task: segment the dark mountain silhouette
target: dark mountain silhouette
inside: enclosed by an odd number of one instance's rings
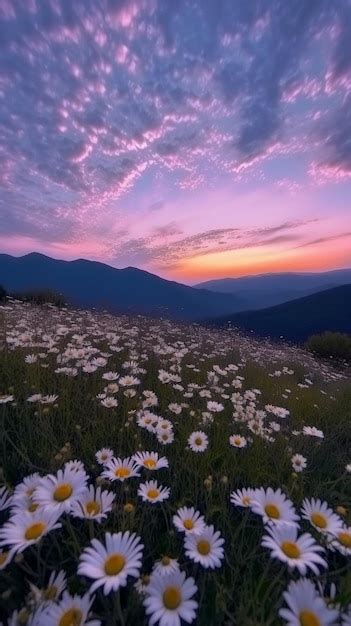
[[[167,317],[180,320],[193,320],[231,313],[248,307],[233,294],[218,294],[205,290],[200,290],[161,278],[148,272],[131,267],[119,269],[100,263],[80,259],[71,262],[53,259],[38,253],[32,253],[21,257],[0,254],[0,282],[8,292],[22,293],[32,290],[49,289],[63,294],[67,301],[75,306],[104,308],[112,312],[142,314]]]
[[[196,288],[207,289],[216,292],[235,294],[241,300],[247,302],[247,309],[261,309],[302,297],[337,286],[351,283],[351,269],[338,270],[318,273],[280,273],[213,280],[195,285]]]
[[[313,334],[329,331],[335,331],[347,333],[351,333],[351,285],[343,285],[275,306],[259,310],[242,312],[206,321],[209,325],[219,327],[235,327],[249,331],[253,331],[256,335],[277,338],[282,337],[287,340],[296,341],[304,341]]]

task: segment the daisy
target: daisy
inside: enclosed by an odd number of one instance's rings
[[[298,473],[302,472],[307,466],[307,460],[303,455],[299,454],[296,454],[291,457],[291,463],[294,471]]]
[[[195,431],[189,436],[188,440],[188,444],[192,451],[198,453],[198,452],[202,452],[206,450],[208,446],[208,438],[206,434],[202,431]]]
[[[114,499],[115,499],[115,494],[106,490],[102,491],[100,486],[95,489],[93,485],[90,485],[88,489],[80,495],[76,501],[72,505],[71,513],[75,517],[89,519],[94,519],[95,521],[100,522],[107,517],[107,513],[111,511]]]
[[[221,566],[221,561],[224,557],[224,551],[223,547],[224,541],[219,531],[215,531],[213,525],[204,528],[200,535],[188,534],[185,537],[185,552],[188,557],[195,562],[200,564],[205,568],[209,568],[213,569]]]
[[[230,500],[233,505],[246,508],[250,508],[252,504],[255,493],[255,490],[251,488],[244,488],[240,490],[234,491],[230,494]]]
[[[163,445],[167,445],[173,443],[174,439],[174,434],[172,429],[168,429],[170,430],[161,430],[157,431],[157,441]]]
[[[189,508],[187,507],[182,507],[178,509],[177,514],[173,516],[173,523],[177,530],[186,534],[193,534],[198,535],[202,533],[206,526],[204,517],[199,513],[201,512],[195,510],[194,507]]]
[[[89,612],[95,598],[88,593],[83,596],[76,595],[72,596],[66,591],[65,591],[62,598],[58,604],[53,602],[48,605],[43,617],[43,620],[39,622],[40,626],[101,626],[101,620],[89,619]]]
[[[317,429],[316,427],[304,426],[303,429],[302,433],[309,436],[313,436],[319,438],[324,438],[324,434],[322,430]]]
[[[351,526],[343,526],[339,529],[333,532],[331,544],[327,547],[336,548],[338,551],[345,556],[351,556]]]
[[[40,510],[32,514],[23,512],[13,515],[0,529],[0,546],[11,546],[14,552],[21,552],[29,546],[39,542],[43,536],[54,529],[60,528],[61,524],[57,523],[58,515],[55,510]]]
[[[214,401],[210,401],[210,399],[207,403],[207,410],[211,412],[220,412],[224,410],[224,408],[223,404]]]
[[[142,497],[143,501],[151,502],[152,503],[161,502],[169,498],[170,493],[170,489],[168,487],[158,486],[157,481],[152,480],[140,484],[138,490],[138,495]]]
[[[165,576],[153,576],[145,590],[146,592],[146,597],[143,602],[148,616],[150,626],[159,622],[161,626],[180,626],[182,619],[187,623],[192,623],[196,617],[196,610],[199,604],[192,598],[198,590],[193,577],[186,578],[185,572],[178,571]]]
[[[127,531],[111,534],[106,532],[105,539],[105,544],[96,539],[92,539],[91,546],[84,550],[80,558],[78,569],[78,573],[86,576],[95,580],[90,589],[90,593],[95,591],[98,587],[103,587],[103,593],[106,595],[122,586],[126,586],[128,576],[139,577],[143,547],[138,536]]]
[[[246,447],[247,443],[247,442],[246,438],[239,435],[233,435],[229,437],[229,439],[230,445],[234,447],[241,448]]]
[[[255,490],[254,493],[252,505],[252,511],[257,514],[261,515],[264,523],[271,522],[275,524],[287,523],[297,525],[298,517],[292,503],[279,488],[275,491],[271,488],[266,489],[261,488]]]
[[[41,478],[40,474],[36,472],[32,474],[25,477],[15,488],[13,496],[13,505],[18,506],[24,503],[24,507],[23,505],[22,508],[26,508],[27,502],[32,503],[32,497],[37,487],[40,483]]]
[[[338,616],[338,611],[327,607],[324,600],[319,596],[313,583],[306,579],[300,579],[297,581],[291,581],[287,590],[283,594],[284,599],[288,607],[280,609],[279,614],[282,619],[286,622],[287,626],[329,626],[336,623]]]
[[[333,534],[342,529],[342,521],[340,517],[335,514],[325,501],[324,503],[319,499],[311,498],[310,500],[305,498],[302,503],[301,513],[303,518],[308,520],[318,531],[324,534],[328,533]]]
[[[67,581],[65,572],[61,569],[59,572],[53,571],[50,576],[48,583],[45,589],[42,590],[42,596],[44,600],[49,600],[56,601],[60,597],[67,586]]]
[[[33,494],[33,501],[46,508],[56,511],[58,515],[64,512],[69,512],[72,505],[85,490],[88,477],[84,470],[77,470],[69,468],[64,468],[64,470],[58,470],[56,475],[49,474],[41,479],[38,486]]]
[[[163,468],[168,468],[169,465],[166,457],[159,457],[158,452],[138,452],[132,457],[138,467],[144,467],[149,470],[157,470]]]
[[[179,565],[178,560],[170,557],[165,554],[160,560],[156,561],[152,569],[152,574],[162,576],[166,576],[170,574],[179,570]]]
[[[13,499],[5,485],[4,487],[0,487],[0,511],[2,511],[10,507]]]
[[[100,465],[106,465],[107,462],[111,461],[114,455],[114,453],[112,449],[108,448],[102,448],[96,452],[95,457],[97,461]]]
[[[85,471],[84,465],[83,462],[77,459],[73,459],[75,460],[71,460],[65,463],[64,468],[69,470],[76,471],[80,470],[81,471]]]
[[[296,526],[284,525],[267,527],[268,534],[263,536],[262,546],[271,549],[271,557],[286,563],[292,569],[296,568],[303,577],[310,568],[318,576],[319,570],[318,566],[327,568],[327,562],[318,553],[325,553],[324,549],[316,543],[314,539],[309,533],[305,533],[298,537],[298,531]]]
[[[116,457],[118,458],[113,458],[105,464],[105,469],[102,473],[102,476],[108,479],[112,482],[118,480],[122,482],[127,479],[134,477],[139,476],[139,469],[131,457],[122,458]]]

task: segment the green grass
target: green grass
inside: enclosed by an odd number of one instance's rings
[[[56,353],[34,364],[25,364],[25,354],[46,352],[46,348],[29,346],[0,351],[0,394],[13,394],[15,402],[0,405],[0,480],[11,488],[31,472],[54,473],[69,459],[81,459],[94,482],[102,471],[95,461],[95,451],[104,446],[113,447],[116,456],[129,456],[140,450],[155,450],[167,457],[170,466],[151,476],[171,489],[171,498],[161,505],[145,505],[137,495],[138,480],[108,484],[107,488],[116,492],[116,504],[104,523],[92,526],[86,521],[63,516],[61,529],[45,537],[40,548],[32,546],[0,573],[0,613],[8,614],[24,605],[30,581],[39,587],[45,585],[50,571],[63,568],[67,572],[70,591],[84,594],[89,587],[89,581],[77,575],[77,563],[81,552],[89,543],[92,531],[100,539],[106,531],[130,530],[140,535],[145,543],[142,574],[150,573],[153,564],[163,553],[178,558],[183,569],[197,581],[198,625],[235,624],[249,626],[273,626],[281,623],[278,613],[289,580],[298,578],[297,573],[289,573],[285,565],[270,559],[268,550],[260,546],[263,530],[261,520],[250,512],[234,508],[229,501],[230,491],[243,487],[281,487],[298,508],[304,497],[320,497],[334,509],[341,506],[347,510],[345,521],[351,525],[351,475],[345,471],[345,465],[351,462],[351,386],[346,377],[338,379],[331,369],[328,375],[307,356],[286,350],[286,361],[279,356],[274,364],[270,352],[263,347],[259,358],[255,357],[256,344],[230,339],[228,334],[146,320],[115,321],[110,317],[96,317],[104,332],[116,325],[123,351],[113,354],[106,366],[91,374],[79,373],[75,379],[56,373]],[[183,504],[195,506],[225,537],[225,557],[222,567],[212,571],[204,570],[184,558],[183,539],[172,526],[172,515]],[[172,356],[153,354],[152,349],[161,336],[168,345],[181,341],[191,348],[180,363],[180,374],[185,391],[190,382],[210,388],[212,399],[224,404],[225,408],[205,430],[209,439],[209,448],[197,455],[187,448],[187,440],[191,432],[200,428],[199,421],[207,400],[196,393],[190,398],[158,380],[158,369],[168,369],[177,362]],[[246,423],[233,423],[233,406],[230,400],[221,398],[221,392],[232,394],[236,389],[223,387],[238,375],[244,377],[242,393],[253,388],[261,390],[255,409],[262,409],[268,403],[289,409],[290,417],[282,419],[270,415],[264,419],[266,424],[273,420],[281,424],[281,430],[271,443],[249,432]],[[39,336],[51,331],[56,318],[83,318],[68,335],[56,344],[62,352],[74,333],[84,333],[103,352],[109,352],[105,335],[93,339],[89,331],[90,319],[81,313],[46,312],[17,305],[7,315],[1,329],[10,335],[22,319],[23,329],[35,328]],[[139,364],[146,369],[134,398],[124,398],[121,388],[116,395],[120,404],[114,409],[103,408],[96,398],[106,383],[101,378],[103,371],[114,370],[123,374],[122,363],[130,359],[130,349],[139,353]],[[153,435],[139,428],[135,418],[141,406],[141,393],[143,389],[155,391],[160,404],[151,410],[173,422],[175,437],[173,445],[161,446]],[[345,556],[328,551],[329,570],[312,579],[336,583],[338,597],[345,607],[351,600],[351,569]],[[142,603],[130,580],[128,586],[120,591],[125,625],[147,624]],[[107,624],[117,623],[113,599],[98,592],[93,607],[94,615]],[[207,374],[215,363],[223,368],[230,363],[238,364],[245,352],[246,363],[240,369],[219,381],[220,392],[207,383]],[[29,395],[39,392],[59,395],[55,405],[46,407],[26,402]],[[323,429],[324,439],[292,435],[291,430],[301,430],[304,424]],[[298,452],[307,458],[308,468],[299,475],[292,473],[291,455]],[[246,449],[234,449],[229,444],[229,436],[236,432],[253,439]],[[170,402],[187,403],[180,416],[169,413]],[[284,366],[293,369],[295,374],[273,377],[268,375]],[[131,347],[126,331],[135,324],[138,328]],[[305,389],[297,385],[311,374],[314,382]],[[123,505],[130,501],[136,506],[132,513],[124,513]],[[195,364],[199,372],[186,368],[186,362]],[[318,537],[307,523],[301,527]],[[9,515],[0,513],[4,522]],[[148,330],[158,325],[159,331]]]

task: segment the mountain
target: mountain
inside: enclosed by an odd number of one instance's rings
[[[207,290],[200,290],[178,283],[166,280],[147,272],[131,267],[117,269],[101,263],[84,260],[66,261],[56,260],[38,253],[33,253],[20,257],[0,254],[0,283],[11,293],[47,288],[63,294],[67,301],[75,306],[103,308],[116,313],[129,313],[151,315],[158,317],[162,316],[180,320],[194,320],[202,318],[228,314],[246,308],[245,304],[232,294],[215,294]]]
[[[318,273],[280,273],[213,280],[197,284],[195,288],[207,289],[215,292],[235,294],[238,298],[247,303],[247,309],[261,309],[302,297],[337,286],[351,283],[351,269],[338,270]]]
[[[228,316],[224,316],[207,322],[210,326],[223,327],[237,327],[246,331],[253,331],[256,335],[278,338],[282,337],[287,340],[296,341],[305,341],[310,335],[327,331],[334,331],[351,333],[351,285],[343,285],[275,306],[259,310],[242,312]]]

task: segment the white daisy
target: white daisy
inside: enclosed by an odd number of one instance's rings
[[[310,500],[305,498],[302,503],[301,513],[303,518],[308,520],[318,531],[324,534],[329,533],[334,534],[339,530],[341,530],[343,523],[340,517],[333,512],[326,502],[323,502],[319,499],[311,498]]]
[[[61,524],[57,523],[58,517],[57,510],[41,509],[32,514],[23,512],[13,515],[0,529],[0,546],[10,546],[14,552],[21,552],[29,546],[39,542],[47,533],[54,529],[60,528]]]
[[[95,489],[93,485],[90,485],[88,489],[82,493],[72,505],[71,512],[74,517],[89,519],[93,519],[98,522],[100,522],[107,517],[107,513],[111,511],[114,499],[115,499],[115,494],[106,490],[102,491],[100,486]]]
[[[33,495],[33,501],[46,508],[56,511],[58,515],[64,512],[69,512],[72,505],[85,490],[88,477],[85,471],[67,468],[58,471],[56,475],[50,474],[42,478]]]
[[[224,541],[219,531],[215,531],[213,525],[209,526],[206,526],[200,535],[186,534],[184,546],[186,555],[192,560],[197,563],[200,563],[203,567],[213,569],[221,566],[221,562],[224,557],[224,551],[223,547]]]
[[[144,467],[149,470],[157,470],[163,468],[168,468],[169,465],[166,457],[159,457],[158,452],[138,452],[132,457],[138,467]]]
[[[173,523],[179,532],[183,532],[186,534],[191,534],[198,535],[202,533],[206,526],[204,517],[200,513],[199,511],[196,511],[194,507],[182,507],[177,510],[177,514],[173,516]]]
[[[170,489],[161,485],[158,485],[157,481],[152,480],[140,484],[138,490],[138,495],[145,501],[153,503],[161,502],[169,498],[170,493]]]
[[[155,562],[152,569],[152,574],[155,575],[166,576],[174,572],[179,570],[179,565],[178,560],[170,557],[165,554],[161,559]]]
[[[291,463],[294,471],[298,473],[302,472],[307,466],[307,459],[302,455],[297,453],[291,457]]]
[[[275,491],[269,487],[266,491],[264,488],[256,489],[254,492],[253,500],[251,508],[254,513],[261,515],[264,523],[268,523],[268,522],[276,524],[287,523],[296,525],[299,519],[292,502],[285,495],[280,488]]]
[[[189,436],[188,440],[188,444],[192,451],[198,453],[198,452],[202,452],[206,450],[208,446],[208,438],[206,434],[202,431],[195,431]]]
[[[287,590],[283,594],[284,599],[288,607],[280,609],[279,614],[288,626],[329,626],[336,623],[338,616],[338,611],[327,607],[324,600],[319,596],[313,583],[306,579],[300,579],[297,581],[291,581]]]
[[[316,427],[304,426],[303,429],[302,433],[309,436],[313,436],[317,438],[324,438],[324,434],[322,430],[317,429]]]
[[[243,488],[242,490],[238,489],[237,491],[233,491],[230,495],[230,500],[233,505],[245,508],[251,508],[251,507],[255,493],[255,489],[249,488]]]
[[[246,447],[247,445],[247,439],[244,437],[240,435],[231,435],[229,438],[230,445],[234,447],[241,448]]]
[[[52,602],[47,607],[43,616],[38,625],[39,626],[101,626],[101,621],[99,620],[89,618],[89,613],[95,598],[88,593],[81,597],[77,595],[72,596],[66,591],[65,591],[61,600],[57,603]]]
[[[297,569],[301,575],[305,576],[309,569],[317,575],[319,574],[319,567],[327,568],[327,562],[321,557],[319,553],[325,553],[325,549],[318,545],[313,537],[309,533],[305,533],[298,537],[298,531],[296,526],[286,525],[275,526],[267,527],[268,535],[264,535],[262,541],[262,546],[271,549],[271,557],[286,563],[292,569]]]
[[[149,584],[146,588],[146,596],[144,603],[150,626],[159,622],[161,626],[180,626],[182,619],[187,623],[192,623],[196,617],[196,610],[199,604],[192,599],[197,591],[197,587],[192,577],[187,578],[184,572],[178,571],[165,576],[153,576]]]
[[[140,572],[143,544],[141,544],[140,539],[136,534],[128,531],[123,533],[119,532],[114,534],[106,533],[105,538],[105,544],[93,538],[90,546],[84,550],[79,560],[78,573],[86,576],[95,580],[90,589],[90,593],[94,591],[99,587],[103,587],[103,593],[106,595],[122,586],[127,585],[127,577],[131,576],[135,578],[139,576]]]
[[[108,448],[102,448],[96,452],[95,457],[97,461],[100,465],[106,465],[107,462],[111,461],[114,455],[114,453],[112,449]]]
[[[117,480],[121,482],[133,477],[139,476],[139,468],[131,457],[127,457],[123,459],[118,457],[117,458],[113,457],[110,461],[106,462],[105,466],[105,470],[102,472],[102,476],[108,479],[113,482]]]
[[[332,538],[331,543],[327,546],[338,551],[345,556],[351,556],[351,526],[342,526],[342,527],[334,531],[330,538]]]

